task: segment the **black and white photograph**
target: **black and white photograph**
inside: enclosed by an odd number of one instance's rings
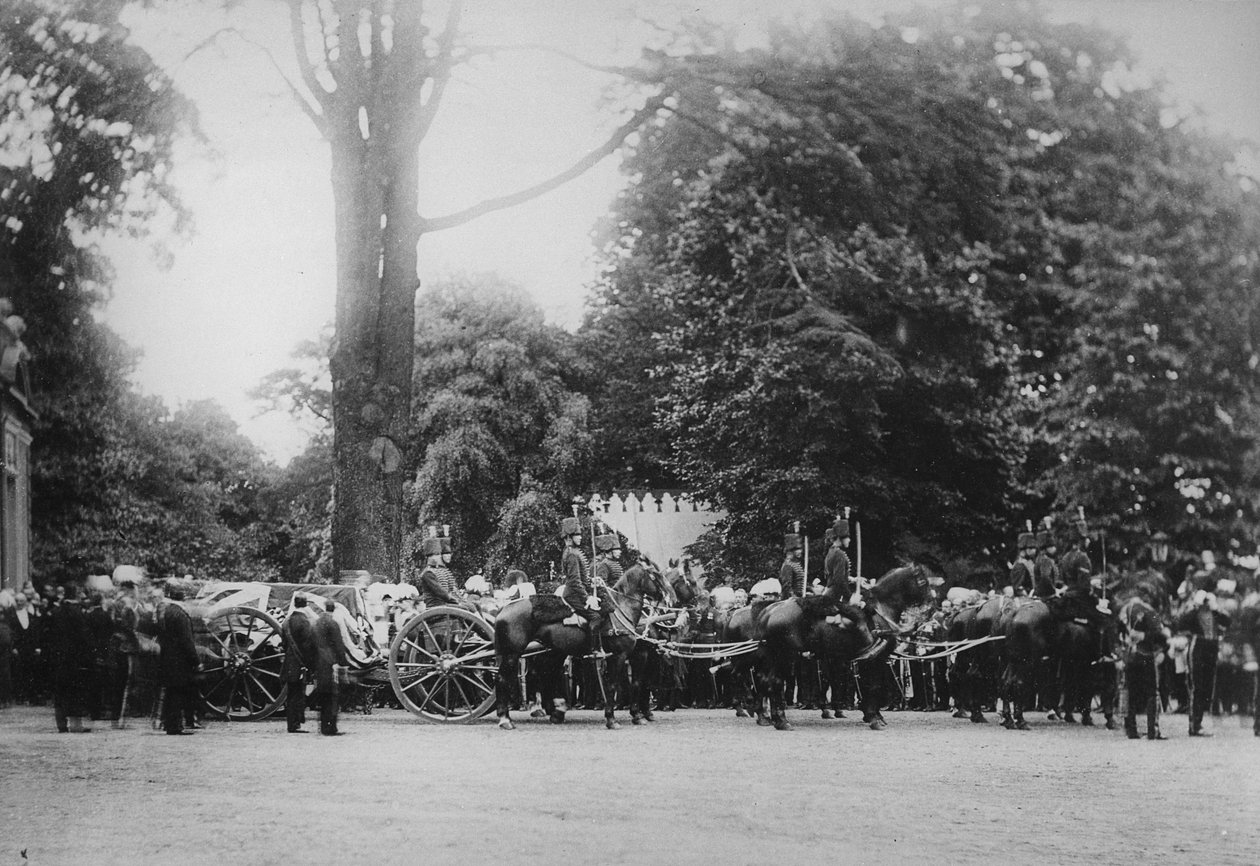
[[[1260,854],[1260,0],[0,0],[0,866],[127,864],[722,864],[1254,864]]]

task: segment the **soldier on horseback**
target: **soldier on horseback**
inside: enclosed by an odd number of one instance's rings
[[[1036,535],[1030,530],[1019,533],[1017,540],[1018,556],[1009,573],[1008,586],[1016,597],[1026,596],[1032,593],[1034,586],[1035,562],[1037,551]]]
[[[854,587],[851,562],[846,550],[850,542],[850,530],[849,519],[838,517],[831,529],[832,543],[824,561],[824,580],[827,590],[835,588],[833,594],[837,599],[837,613],[827,620],[834,624],[851,626],[861,639],[862,648],[854,660],[859,661],[872,657],[883,650],[884,642],[875,638],[868,627],[864,611],[855,604]]]
[[[778,578],[781,588],[781,598],[802,597],[806,594],[806,580],[802,563],[802,556],[803,548],[801,536],[796,533],[787,533],[785,537],[785,557],[780,570]]]
[[[602,652],[600,633],[602,621],[599,610],[599,602],[591,576],[589,564],[582,549],[582,534],[579,520],[575,517],[568,517],[561,520],[560,530],[565,546],[562,554],[560,570],[563,588],[560,594],[573,610],[573,615],[564,620],[565,625],[584,625],[590,633],[592,649],[597,653]]]
[[[1036,534],[1036,543],[1039,551],[1034,562],[1034,596],[1045,599],[1055,597],[1060,579],[1060,569],[1055,560],[1057,547],[1048,516],[1045,520],[1045,528]]]
[[[1108,605],[1094,593],[1092,562],[1086,550],[1090,540],[1088,526],[1082,514],[1074,523],[1075,532],[1071,544],[1071,549],[1064,555],[1057,569],[1065,587],[1060,604],[1051,606],[1061,619],[1085,620],[1097,638],[1099,658],[1104,661],[1114,661],[1114,625]]]
[[[458,580],[449,568],[452,552],[449,527],[444,527],[445,535],[439,536],[437,526],[429,526],[429,536],[423,539],[417,558],[424,558],[425,564],[418,576],[413,575],[408,581],[419,590],[426,609],[446,604],[470,610],[476,610],[475,605],[460,599],[456,594]]]

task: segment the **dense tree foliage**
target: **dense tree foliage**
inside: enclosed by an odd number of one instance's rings
[[[1124,45],[1097,29],[1050,25],[1030,13],[959,11],[872,26],[848,19],[772,34],[769,47],[738,50],[717,30],[688,33],[689,49],[651,56],[645,78],[683,82],[674,111],[646,134],[626,166],[632,181],[609,223],[608,270],[585,327],[592,358],[634,356],[613,375],[638,408],[654,406],[667,443],[626,469],[648,482],[671,475],[731,513],[722,550],[746,565],[794,518],[819,531],[836,507],[856,504],[877,529],[867,546],[954,556],[1008,543],[1022,517],[1083,505],[1124,537],[1155,525],[1180,533],[1220,534],[1246,513],[1256,488],[1246,469],[1255,441],[1256,191],[1233,171],[1226,149],[1182,122],[1157,89],[1133,82]],[[639,452],[636,434],[600,423],[598,453]],[[643,343],[613,350],[618,333],[634,333]],[[1208,495],[1196,506],[1188,478],[1199,479]]]
[[[0,97],[5,109],[0,125],[0,280],[28,325],[34,399],[40,416],[33,435],[33,567],[37,577],[60,577],[66,564],[90,556],[107,558],[113,548],[101,549],[97,543],[110,539],[118,491],[113,488],[118,464],[136,456],[126,438],[153,408],[130,394],[127,381],[135,354],[94,318],[93,309],[106,295],[110,269],[91,244],[93,233],[103,231],[143,232],[149,220],[160,217],[180,225],[183,211],[164,180],[175,137],[187,127],[193,112],[144,52],[126,43],[126,31],[116,22],[117,4],[81,2],[52,4],[6,0],[0,20],[0,45],[5,60],[0,75]]]
[[[409,490],[413,518],[412,548],[426,525],[450,524],[455,541],[457,564],[466,569],[487,568],[497,575],[513,564],[539,574],[555,554],[555,516],[585,481],[590,461],[587,399],[574,391],[575,363],[570,336],[544,320],[541,310],[521,290],[489,275],[446,280],[420,295],[416,345],[415,401],[418,407],[412,451],[419,456]]]

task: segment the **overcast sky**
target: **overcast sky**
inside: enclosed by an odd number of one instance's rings
[[[197,223],[194,237],[173,243],[174,266],[160,270],[145,243],[119,239],[106,245],[118,275],[104,318],[144,354],[136,383],[174,406],[183,401],[214,397],[271,456],[282,461],[300,451],[306,435],[281,414],[260,416],[245,395],[266,373],[286,365],[292,348],[332,319],[334,292],[333,224],[327,149],[307,119],[291,103],[275,70],[262,50],[230,37],[184,61],[188,49],[223,24],[212,15],[185,8],[180,13],[132,17],[133,37],[170,69],[181,89],[196,102],[213,150],[185,146],[173,178]],[[530,184],[562,169],[605,137],[619,115],[598,105],[603,79],[564,62],[539,55],[466,71],[452,89],[423,152],[422,214],[432,216]],[[1054,20],[1096,21],[1129,36],[1148,74],[1164,72],[1178,100],[1202,106],[1215,128],[1260,140],[1260,2],[1241,0],[1055,0],[1042,4]],[[579,179],[537,201],[422,240],[420,276],[427,281],[458,271],[496,271],[528,289],[553,320],[570,327],[580,319],[586,288],[595,275],[590,234],[621,183],[615,155]],[[598,62],[633,59],[646,33],[633,25],[625,3],[596,0],[485,0],[469,3],[464,28],[479,41],[552,43]],[[765,7],[806,19],[823,9],[844,8],[869,16],[892,5],[888,0],[780,0],[775,5],[741,0],[711,0],[704,8],[748,28],[751,39],[764,26]],[[259,1],[239,9],[232,22],[263,44],[274,44],[280,65],[289,66],[280,4]],[[660,19],[695,8],[695,4],[664,0],[651,4]]]

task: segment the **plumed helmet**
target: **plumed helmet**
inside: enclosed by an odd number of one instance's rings
[[[835,521],[832,528],[833,535],[836,540],[842,540],[850,536],[850,528],[848,519],[840,518]]]
[[[1046,530],[1042,530],[1038,532],[1037,531],[1035,541],[1037,547],[1042,548],[1048,547],[1054,545],[1054,540],[1050,531]]]
[[[581,533],[580,521],[575,517],[566,517],[561,520],[559,531],[562,536],[568,536]]]
[[[802,543],[801,536],[796,533],[787,533],[784,537],[784,548],[785,552],[789,551],[802,549]]]
[[[452,553],[452,544],[450,536],[443,536],[438,539],[440,546],[440,552],[443,554],[448,554]]]
[[[1022,532],[1018,534],[1017,545],[1021,550],[1037,546],[1035,533],[1030,532]]]
[[[616,534],[602,534],[596,536],[595,543],[597,552],[606,553],[618,548],[618,540]]]
[[[441,539],[437,537],[427,537],[422,540],[420,552],[423,556],[434,556],[442,553]]]

